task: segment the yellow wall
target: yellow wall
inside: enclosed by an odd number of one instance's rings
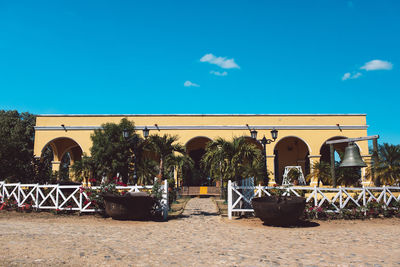
[[[91,141],[90,136],[93,131],[84,127],[98,127],[107,122],[119,123],[122,117],[134,121],[139,133],[143,133],[140,129],[146,126],[151,130],[150,134],[164,134],[179,135],[181,144],[185,144],[191,139],[198,136],[208,137],[212,139],[219,137],[230,139],[235,136],[250,136],[249,131],[246,127],[246,124],[258,130],[258,138],[266,137],[271,139],[270,130],[275,127],[279,132],[276,142],[267,145],[268,169],[274,170],[273,156],[274,146],[282,139],[289,136],[295,136],[300,138],[309,146],[311,161],[318,158],[321,146],[327,139],[337,136],[344,136],[350,138],[367,136],[366,114],[357,115],[125,115],[46,115],[38,116],[36,122],[34,155],[40,156],[43,148],[51,141],[57,138],[66,137],[75,140],[80,146],[84,153],[90,154]],[[363,156],[368,156],[368,143],[366,141],[357,143]],[[160,132],[156,131],[155,123],[160,128]],[[62,124],[66,127],[67,131],[62,128]],[[325,127],[330,129],[316,129]],[[294,129],[300,127],[305,129]],[[179,129],[169,129],[174,127]]]

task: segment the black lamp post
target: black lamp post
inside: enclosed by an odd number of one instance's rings
[[[262,150],[263,156],[263,161],[264,181],[267,186],[269,181],[268,182],[267,164],[266,145],[276,141],[278,135],[278,131],[274,128],[271,132],[272,139],[268,139],[264,136],[262,139],[258,140],[257,137],[257,133],[258,133],[255,129],[251,130],[250,131],[251,137],[258,142],[263,145],[263,152]]]
[[[136,151],[137,147],[138,139],[137,135],[134,135],[132,139],[133,140],[130,140],[130,132],[128,129],[124,129],[123,132],[123,136],[125,140],[129,143],[130,141],[134,142],[133,143],[134,164],[133,177],[134,184],[137,184],[137,160]],[[145,139],[147,139],[149,135],[149,130],[146,126],[143,130],[143,135]]]

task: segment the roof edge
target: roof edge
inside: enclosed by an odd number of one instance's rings
[[[361,113],[357,114],[39,114],[35,116],[40,117],[192,117],[208,117],[206,116],[212,117],[216,117],[221,116],[219,117],[234,116],[242,117],[257,116],[255,117],[262,116],[366,116],[366,113]]]

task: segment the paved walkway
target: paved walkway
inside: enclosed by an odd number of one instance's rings
[[[254,220],[252,224],[240,220],[231,222],[216,215],[216,208],[210,198],[194,198],[189,201],[183,214],[183,218],[166,222],[142,222],[118,221],[90,216],[55,216],[42,213],[27,214],[0,212],[0,266],[29,266],[33,265],[48,266],[62,265],[73,266],[237,266],[394,266],[400,266],[400,243],[397,239],[400,235],[400,220],[349,221],[323,222],[318,227],[304,228],[283,228],[263,226],[260,221]]]

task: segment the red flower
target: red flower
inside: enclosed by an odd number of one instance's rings
[[[122,186],[128,186],[122,182],[118,181],[117,180],[116,184]]]
[[[89,182],[96,182],[96,179],[95,178],[91,178],[90,180],[89,178]]]
[[[122,191],[121,194],[121,195],[125,195],[126,191]]]
[[[89,200],[85,200],[84,203],[84,205],[87,205],[89,202]]]
[[[83,193],[85,190],[85,188],[81,187],[79,189],[80,193]]]

